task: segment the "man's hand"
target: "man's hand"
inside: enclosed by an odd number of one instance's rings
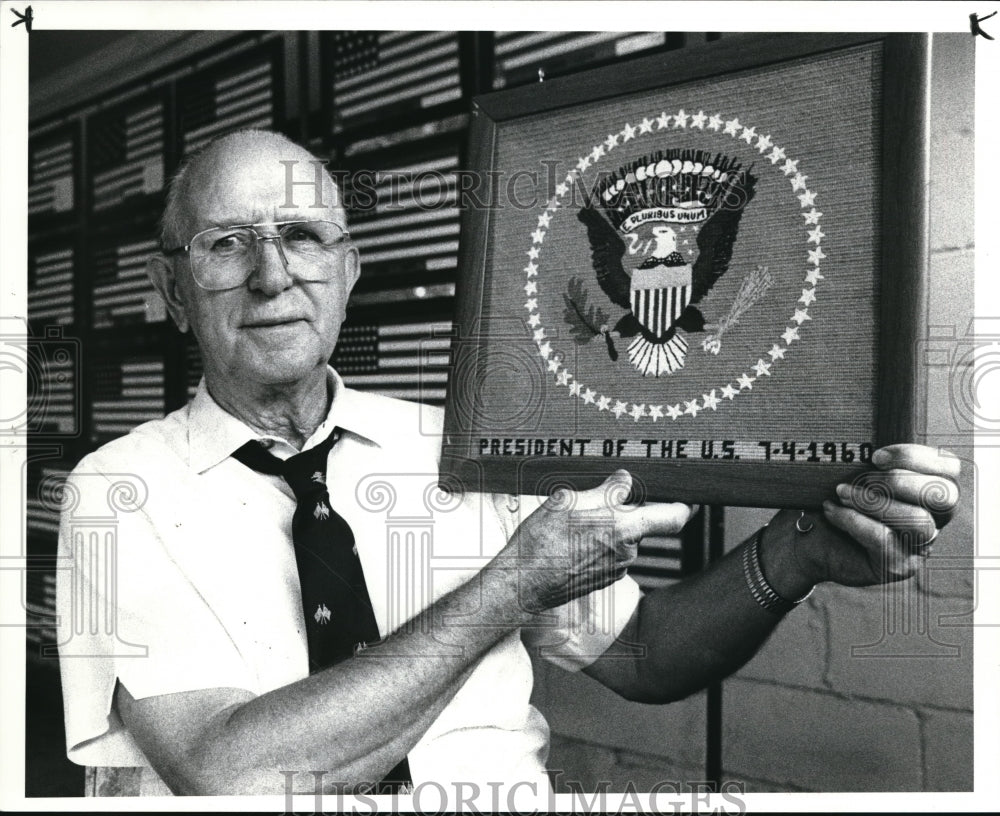
[[[790,527],[796,543],[795,551],[801,570],[815,583],[830,581],[850,586],[863,586],[903,580],[913,575],[929,552],[931,542],[951,518],[958,501],[959,489],[956,483],[960,468],[960,460],[929,447],[911,444],[898,444],[879,449],[872,458],[876,469],[837,487],[837,501],[824,501],[823,517],[807,514],[801,526],[815,523],[815,528],[807,533],[794,534],[794,522],[800,515],[787,510],[777,515],[771,526]]]
[[[627,471],[619,470],[598,487],[584,491],[559,490],[551,496],[518,527],[497,561],[518,571],[520,600],[524,609],[534,612],[555,607],[613,583],[623,575],[636,556],[639,539],[651,535],[674,535],[687,523],[695,509],[681,503],[630,505],[626,501],[632,486],[632,478]]]

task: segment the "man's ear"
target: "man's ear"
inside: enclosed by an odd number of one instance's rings
[[[360,261],[358,249],[352,245],[346,250],[344,264],[344,270],[346,286],[346,292],[348,296],[357,282],[360,275]]]
[[[161,255],[154,255],[147,261],[146,272],[154,287],[164,300],[167,309],[178,328],[182,333],[187,332],[190,326],[187,314],[187,310],[180,292],[174,265],[165,257]]]

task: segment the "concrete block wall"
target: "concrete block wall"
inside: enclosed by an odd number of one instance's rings
[[[945,364],[926,369],[926,444],[947,446],[964,459],[961,511],[938,539],[926,570],[916,580],[886,588],[852,589],[824,585],[784,620],[755,659],[723,684],[723,779],[742,781],[750,791],[970,791],[973,784],[973,690],[971,614],[976,584],[969,560],[974,553],[974,473],[971,450],[955,445],[964,420],[952,401],[951,383],[960,372]],[[619,791],[628,783],[704,779],[705,699],[703,694],[663,708],[623,702],[587,678],[538,665],[536,703],[549,719],[553,734],[549,767],[556,770],[557,791],[573,780],[591,790],[604,779]],[[946,345],[964,337],[973,309],[973,42],[968,35],[935,35],[932,46],[931,244],[928,327]],[[770,517],[770,511],[729,507],[726,514],[727,547],[735,547]]]

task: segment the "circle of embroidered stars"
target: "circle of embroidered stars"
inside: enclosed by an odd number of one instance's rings
[[[803,323],[812,319],[808,308],[816,299],[816,286],[825,277],[820,271],[820,262],[828,257],[822,250],[821,241],[825,234],[818,223],[823,214],[815,206],[816,193],[806,187],[808,177],[797,170],[799,161],[788,158],[784,149],[775,145],[770,135],[758,135],[756,129],[740,123],[738,117],[728,120],[717,114],[688,114],[682,109],[675,114],[662,113],[654,119],[646,117],[634,127],[627,122],[621,131],[610,134],[587,155],[580,157],[576,165],[555,188],[555,194],[547,203],[531,236],[524,290],[527,297],[528,325],[534,332],[534,342],[559,386],[567,387],[570,396],[614,414],[617,420],[627,415],[636,422],[647,417],[654,423],[665,416],[675,421],[683,415],[697,416],[700,411],[708,409],[715,411],[723,399],[732,400],[744,390],[749,391],[760,377],[771,375],[771,367],[783,357],[793,342],[801,339],[799,332]],[[672,406],[632,404],[600,394],[579,381],[562,363],[563,358],[547,340],[538,307],[538,262],[543,242],[553,216],[561,205],[561,201],[585,171],[620,144],[654,132],[654,125],[656,131],[687,128],[719,132],[752,146],[787,178],[800,203],[808,236],[807,270],[802,291],[788,325],[781,335],[783,346],[776,342],[766,353],[770,358],[770,363],[761,356],[756,363],[736,379],[737,388],[732,382],[690,401],[684,400]]]

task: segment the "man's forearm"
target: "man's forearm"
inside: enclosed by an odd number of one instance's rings
[[[644,596],[635,615],[618,640],[641,645],[645,654],[634,661],[601,660],[587,672],[629,699],[652,703],[661,703],[681,699],[736,670],[754,655],[782,617],[761,607],[754,599],[744,577],[741,546],[696,576]],[[795,559],[794,517],[781,513],[765,530],[761,548],[762,567],[770,583],[784,598],[795,599],[807,593],[813,584]]]
[[[379,781],[413,747],[468,676],[480,656],[532,617],[517,604],[517,572],[492,564],[471,581],[436,602],[403,629],[355,657],[309,677],[221,711],[205,727],[197,741],[196,756],[187,757],[186,772],[173,782],[185,792],[283,792],[287,777],[281,771],[323,769],[326,788]],[[315,783],[308,773],[303,783],[312,792]]]

